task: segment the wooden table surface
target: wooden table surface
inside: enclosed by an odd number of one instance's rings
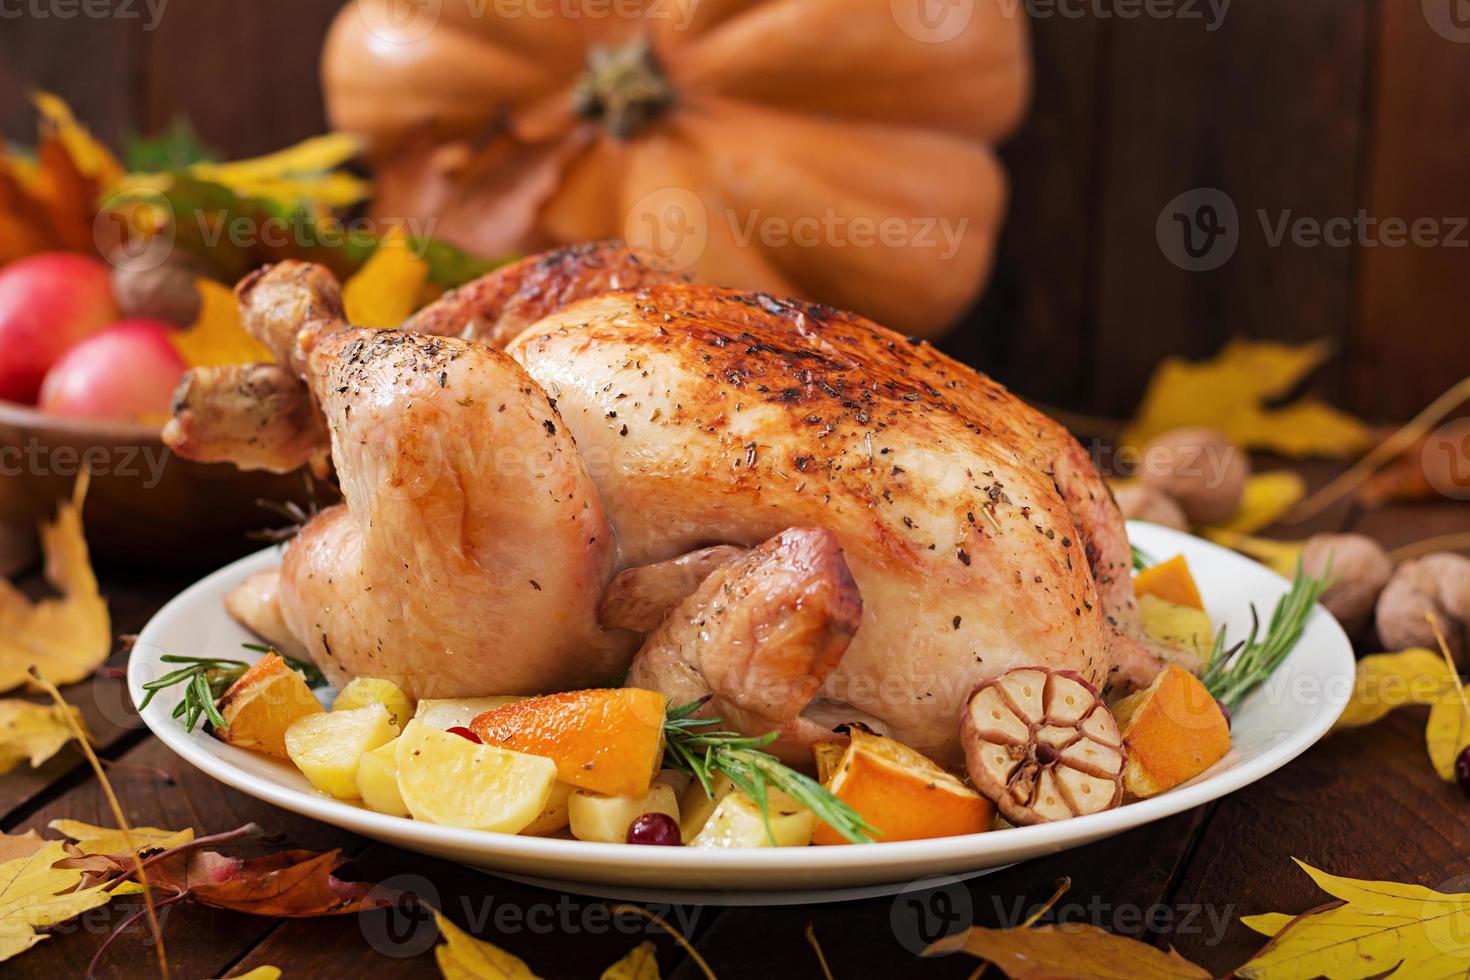
[[[1369,728],[1330,736],[1283,770],[1223,800],[1102,842],[924,894],[820,906],[749,909],[708,907],[657,908],[683,929],[721,977],[821,977],[821,969],[804,932],[810,924],[836,977],[969,977],[977,963],[961,954],[922,962],[912,952],[927,931],[956,923],[1013,924],[1068,875],[1073,884],[1058,909],[1061,916],[1170,945],[1221,976],[1245,961],[1260,944],[1238,917],[1266,911],[1301,911],[1321,903],[1321,895],[1290,861],[1293,856],[1342,875],[1470,888],[1470,801],[1433,774],[1423,748],[1424,709],[1408,708]],[[469,930],[524,958],[539,975],[554,978],[594,977],[646,937],[656,942],[665,977],[692,978],[701,974],[670,938],[638,919],[611,917],[607,902],[528,887],[356,837],[236,793],[187,766],[142,728],[126,703],[122,681],[104,673],[67,691],[94,731],[124,809],[134,823],[217,833],[251,820],[281,833],[294,847],[341,849],[354,858],[353,876],[420,892]],[[164,929],[175,977],[223,977],[263,965],[279,966],[285,977],[436,976],[432,927],[402,911],[326,919],[272,920],[184,905],[164,909]],[[70,747],[37,770],[18,769],[0,779],[0,827],[12,833],[64,817],[113,824],[97,782],[78,753]],[[1291,534],[1334,529],[1358,529],[1392,548],[1436,534],[1470,530],[1470,505],[1441,501],[1362,512],[1343,506]],[[122,898],[3,966],[6,977],[81,976],[104,935],[135,907]],[[121,569],[100,570],[120,635],[136,631],[159,606],[188,583],[183,578]],[[99,976],[148,976],[155,969],[146,929],[136,927],[109,950]],[[1308,480],[1317,485],[1329,474],[1311,466]]]

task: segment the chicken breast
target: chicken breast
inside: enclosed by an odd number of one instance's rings
[[[288,549],[277,592],[284,622],[333,676],[388,675],[419,696],[527,693],[608,683],[640,653],[637,680],[678,698],[708,692],[746,727],[774,726],[797,744],[850,720],[866,723],[951,766],[960,765],[959,716],[975,684],[1022,665],[1070,669],[1095,686],[1123,690],[1148,683],[1162,662],[1138,630],[1124,520],[1084,449],[1058,425],[970,367],[864,319],[821,306],[706,285],[667,281],[667,275],[602,246],[538,257],[501,270],[413,319],[433,332],[478,331],[496,342],[537,315],[501,352],[488,345],[424,333],[358,330],[343,322],[334,283],[318,268],[287,262],[241,285],[249,327],[322,411],[346,505],[318,516]],[[802,694],[766,704],[751,696],[766,680]]]

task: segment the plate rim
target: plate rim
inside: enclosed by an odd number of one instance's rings
[[[867,844],[857,851],[842,847],[821,847],[723,850],[652,848],[446,827],[376,812],[270,780],[234,764],[225,753],[247,751],[216,742],[200,730],[189,734],[168,715],[172,705],[159,698],[138,714],[143,722],[171,751],[208,776],[267,803],[325,823],[409,849],[418,842],[439,852],[473,850],[482,867],[506,856],[521,861],[565,861],[596,866],[599,881],[620,870],[636,870],[645,880],[650,872],[727,873],[731,871],[813,873],[851,870],[855,854],[866,870],[863,879],[878,882],[887,874],[912,872],[917,862],[976,868],[975,861],[1011,862],[1006,850],[1064,850],[1140,827],[1225,797],[1281,769],[1325,736],[1346,706],[1352,685],[1322,684],[1320,701],[1308,722],[1254,759],[1213,775],[1205,775],[1155,797],[1069,820],[952,837]],[[141,631],[128,663],[127,689],[136,706],[143,681],[141,652],[158,648],[149,637],[225,581],[235,582],[279,559],[280,546],[271,546],[228,564],[189,586],[155,613]],[[1266,572],[1286,587],[1286,580],[1261,564],[1201,538],[1135,520],[1128,525],[1146,551],[1167,548],[1170,541],[1188,541],[1191,548],[1206,548],[1256,575]],[[1336,620],[1319,603],[1307,624],[1325,628],[1331,641],[1332,675],[1353,676],[1355,660],[1352,644]],[[777,890],[731,880],[717,886],[718,890]],[[793,880],[792,889],[810,888],[810,883]]]

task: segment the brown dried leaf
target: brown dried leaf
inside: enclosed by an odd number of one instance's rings
[[[205,905],[253,914],[280,917],[311,917],[354,913],[387,906],[393,897],[371,883],[344,881],[331,874],[342,862],[338,850],[320,853],[302,850],[291,850],[256,858],[233,858],[214,852],[197,852],[164,861],[148,870],[150,882],[159,889],[188,894],[191,899]]]
[[[1087,924],[1069,923],[1028,928],[994,929],[975,927],[931,945],[926,953],[965,951],[996,966],[1014,980],[1209,980],[1212,974],[1171,950],[1164,951],[1129,938],[1119,936]]]

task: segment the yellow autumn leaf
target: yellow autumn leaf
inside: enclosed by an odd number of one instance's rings
[[[54,925],[108,902],[113,895],[101,886],[77,890],[84,873],[77,869],[53,868],[53,864],[69,856],[61,841],[53,841],[28,856],[0,864],[0,962],[12,957],[49,937],[36,932],[36,928]]]
[[[68,104],[60,97],[48,92],[37,91],[32,94],[32,102],[41,118],[42,126],[49,127],[65,148],[81,174],[96,181],[104,192],[120,181],[124,171],[116,157],[83,126],[78,122]]]
[[[371,183],[337,169],[361,152],[361,139],[346,133],[332,133],[306,140],[287,148],[260,157],[224,163],[197,163],[186,169],[191,176],[225,186],[239,195],[269,200],[285,208],[294,207],[303,202],[331,209],[349,207],[368,198],[372,191]]]
[[[56,705],[40,704],[17,699],[0,700],[0,773],[7,772],[22,761],[28,761],[33,769],[49,759],[73,738],[73,731]]]
[[[214,281],[201,278],[195,281],[201,298],[200,312],[194,324],[188,329],[172,336],[173,345],[191,367],[208,367],[267,362],[273,361],[271,353],[244,329],[237,300],[230,289]]]
[[[1253,928],[1283,927],[1273,940],[1234,974],[1252,980],[1311,980],[1320,976],[1340,980],[1389,975],[1400,978],[1463,976],[1470,956],[1470,895],[1441,893],[1422,886],[1336,877],[1296,861],[1321,889],[1345,903],[1298,917],[1289,924],[1282,924],[1279,917],[1254,917]]]
[[[1453,679],[1440,654],[1420,647],[1396,653],[1383,653],[1366,656],[1358,661],[1353,691],[1345,710],[1332,730],[1360,727],[1376,722],[1400,706],[1412,704],[1436,704],[1447,691],[1452,691]]]
[[[1169,429],[1199,426],[1215,429],[1237,446],[1300,455],[1344,456],[1362,450],[1372,443],[1367,427],[1351,416],[1308,398],[1280,408],[1269,408],[1266,403],[1285,396],[1329,355],[1326,344],[1293,345],[1237,339],[1228,343],[1214,359],[1192,363],[1176,357],[1163,360],[1152,375],[1137,416],[1124,430],[1124,445],[1141,446]]]
[[[409,241],[399,228],[386,236],[362,268],[343,287],[343,298],[347,319],[356,326],[380,328],[396,328],[415,311],[418,297],[428,276],[428,265],[422,258],[412,254]]]
[[[1080,922],[1030,928],[998,929],[974,927],[929,946],[925,954],[962,951],[993,964],[1013,980],[1209,980],[1212,974],[1178,955]]]
[[[1198,532],[1208,540],[1247,555],[1287,579],[1294,579],[1297,564],[1305,545],[1305,541],[1280,541],[1257,537],[1226,529],[1204,527]]]
[[[281,975],[281,970],[273,966],[260,966],[242,974],[238,974],[227,980],[277,980]]]
[[[601,976],[601,980],[660,980],[660,973],[656,957],[656,948],[652,942],[645,941],[630,951],[627,955],[604,971]]]
[[[1457,680],[1446,688],[1431,708],[1426,730],[1426,742],[1430,760],[1437,774],[1446,781],[1454,781],[1455,762],[1461,751],[1470,745],[1470,708],[1466,704],[1466,694]]]
[[[1238,510],[1230,519],[1216,526],[1224,530],[1247,534],[1252,534],[1274,524],[1283,517],[1305,496],[1306,486],[1300,475],[1291,471],[1275,471],[1251,476],[1246,482]]]
[[[225,163],[200,163],[190,166],[190,172],[198,177],[229,186],[238,181],[254,181],[283,178],[289,175],[313,174],[331,170],[344,164],[361,152],[363,142],[354,135],[338,132],[310,138],[286,148],[258,157]]]
[[[1247,927],[1262,935],[1270,937],[1276,936],[1299,917],[1284,913],[1266,913],[1262,914],[1241,917],[1240,922]]]
[[[73,841],[76,849],[85,854],[117,855],[130,852],[127,839],[120,829],[99,827],[69,819],[57,819],[51,821],[47,826]],[[133,844],[139,852],[177,847],[194,839],[194,831],[190,828],[178,831],[149,827],[132,827],[131,832]]]
[[[478,939],[460,929],[436,909],[431,909],[445,944],[435,946],[435,957],[444,980],[541,980],[522,960],[487,942]]]
[[[66,684],[86,679],[107,658],[112,644],[111,621],[90,562],[81,516],[89,480],[85,472],[77,479],[72,500],[60,503],[55,521],[41,523],[40,532],[47,581],[62,594],[33,602],[8,583],[0,579],[0,692],[28,683],[30,666],[38,666],[53,683]]]

